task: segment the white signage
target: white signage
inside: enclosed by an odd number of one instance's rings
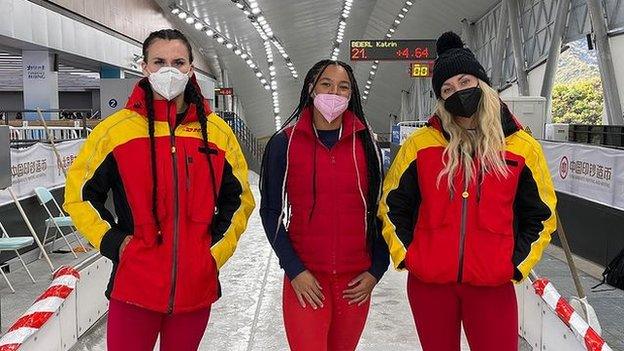
[[[55,144],[58,150],[62,161],[58,162],[51,145],[39,143],[27,148],[21,149],[11,149],[11,170],[12,188],[18,198],[23,199],[34,195],[33,190],[37,187],[41,186],[51,189],[61,187],[65,185],[65,178],[61,168],[62,167],[66,169],[72,164],[78,153],[84,141],[85,140],[74,140]],[[0,206],[13,202],[7,190],[0,190]]]
[[[546,157],[556,190],[619,209],[624,210],[624,150],[613,149],[589,145],[565,143],[560,143],[541,141]]]

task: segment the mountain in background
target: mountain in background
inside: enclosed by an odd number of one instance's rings
[[[569,48],[560,55],[559,62],[555,79],[555,83],[569,83],[592,78],[600,76],[597,58],[595,50],[587,50],[587,43],[585,39],[582,39],[568,44]]]

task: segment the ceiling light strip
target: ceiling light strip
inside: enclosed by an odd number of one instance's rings
[[[413,1],[405,1],[403,7],[399,11],[397,15],[388,30],[385,36],[385,39],[391,39],[413,5]],[[372,87],[380,62],[375,60],[371,66],[362,97],[365,104],[367,100]]]
[[[291,74],[294,79],[298,79],[298,73],[296,70],[291,58],[287,53],[283,45],[279,39],[274,33],[272,29],[256,0],[249,0],[249,3],[245,0],[231,0],[246,16],[250,21],[260,36],[265,41],[270,41],[278,51],[284,60],[288,69],[289,69]]]
[[[353,0],[345,0],[343,6],[338,25],[337,30],[336,37],[334,41],[332,47],[331,58],[333,61],[337,61],[340,51],[340,46],[343,41],[344,37],[344,33],[346,28],[348,18],[350,14],[353,4]]]
[[[270,41],[266,40],[265,39],[264,43],[270,75],[269,80],[271,81],[265,87],[266,89],[271,91],[272,96],[273,108],[274,119],[276,131],[281,128],[281,123],[279,98],[279,94],[277,90],[277,83],[274,63],[273,54]]]
[[[253,60],[252,55],[230,38],[190,12],[181,8],[174,4],[172,4],[170,8],[172,14],[177,15],[180,19],[185,21],[189,25],[193,25],[196,30],[205,33],[206,36],[214,40],[218,43],[238,56],[248,65],[260,82],[261,84],[266,85],[266,80],[265,76],[260,69],[258,64]]]

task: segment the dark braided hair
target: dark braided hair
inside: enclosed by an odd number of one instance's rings
[[[378,230],[379,224],[376,217],[378,204],[381,194],[381,190],[383,174],[383,170],[379,152],[372,135],[372,131],[364,116],[361,100],[361,95],[352,68],[346,63],[341,61],[325,60],[321,60],[314,65],[308,72],[305,77],[298,104],[292,113],[279,130],[271,136],[267,144],[271,143],[272,139],[282,132],[292,123],[297,121],[303,110],[313,105],[313,100],[311,93],[316,84],[327,67],[333,64],[343,67],[346,71],[350,81],[352,90],[348,108],[366,127],[366,128],[359,136],[363,144],[367,162],[367,176],[369,184],[368,193],[366,197],[368,211],[366,215],[367,227],[368,229],[366,235],[369,248],[380,234]],[[264,177],[267,171],[266,159],[267,148],[264,155],[261,167],[260,182],[260,187],[262,187]],[[313,209],[316,200],[315,179],[315,174],[313,177]]]
[[[214,168],[210,157],[211,151],[208,142],[208,132],[206,112],[204,106],[204,98],[199,90],[192,82],[189,82],[186,87],[184,93],[184,101],[188,104],[195,104],[197,110],[198,120],[200,124],[204,150],[207,158],[212,184],[213,200],[215,203],[215,213],[217,213],[217,209],[216,204],[218,196],[216,188],[216,180]]]
[[[151,168],[153,181],[152,194],[152,215],[155,221],[158,233],[157,238],[158,244],[162,243],[162,230],[160,220],[157,213],[158,194],[157,159],[155,136],[155,119],[153,91],[147,78],[140,80],[139,85],[144,91],[147,114],[150,143]],[[190,80],[185,87],[184,96],[184,100],[187,105],[194,104],[196,108],[199,122],[201,127],[201,131],[204,149],[208,161],[212,183],[212,187],[216,209],[217,196],[215,174],[212,162],[210,156],[211,151],[208,144],[208,132],[206,111],[204,107],[204,99],[198,87]],[[158,31],[152,32],[143,43],[142,51],[144,60],[147,62],[149,46],[157,39],[168,40],[179,40],[183,42],[188,49],[189,57],[189,63],[193,62],[192,48],[189,41],[181,32],[176,29],[164,29]]]

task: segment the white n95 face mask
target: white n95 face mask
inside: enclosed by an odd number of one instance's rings
[[[166,100],[170,101],[184,92],[186,85],[189,79],[188,73],[183,73],[179,70],[177,68],[165,66],[160,68],[159,70],[153,73],[146,69],[149,74],[148,79],[154,91],[165,98]]]

